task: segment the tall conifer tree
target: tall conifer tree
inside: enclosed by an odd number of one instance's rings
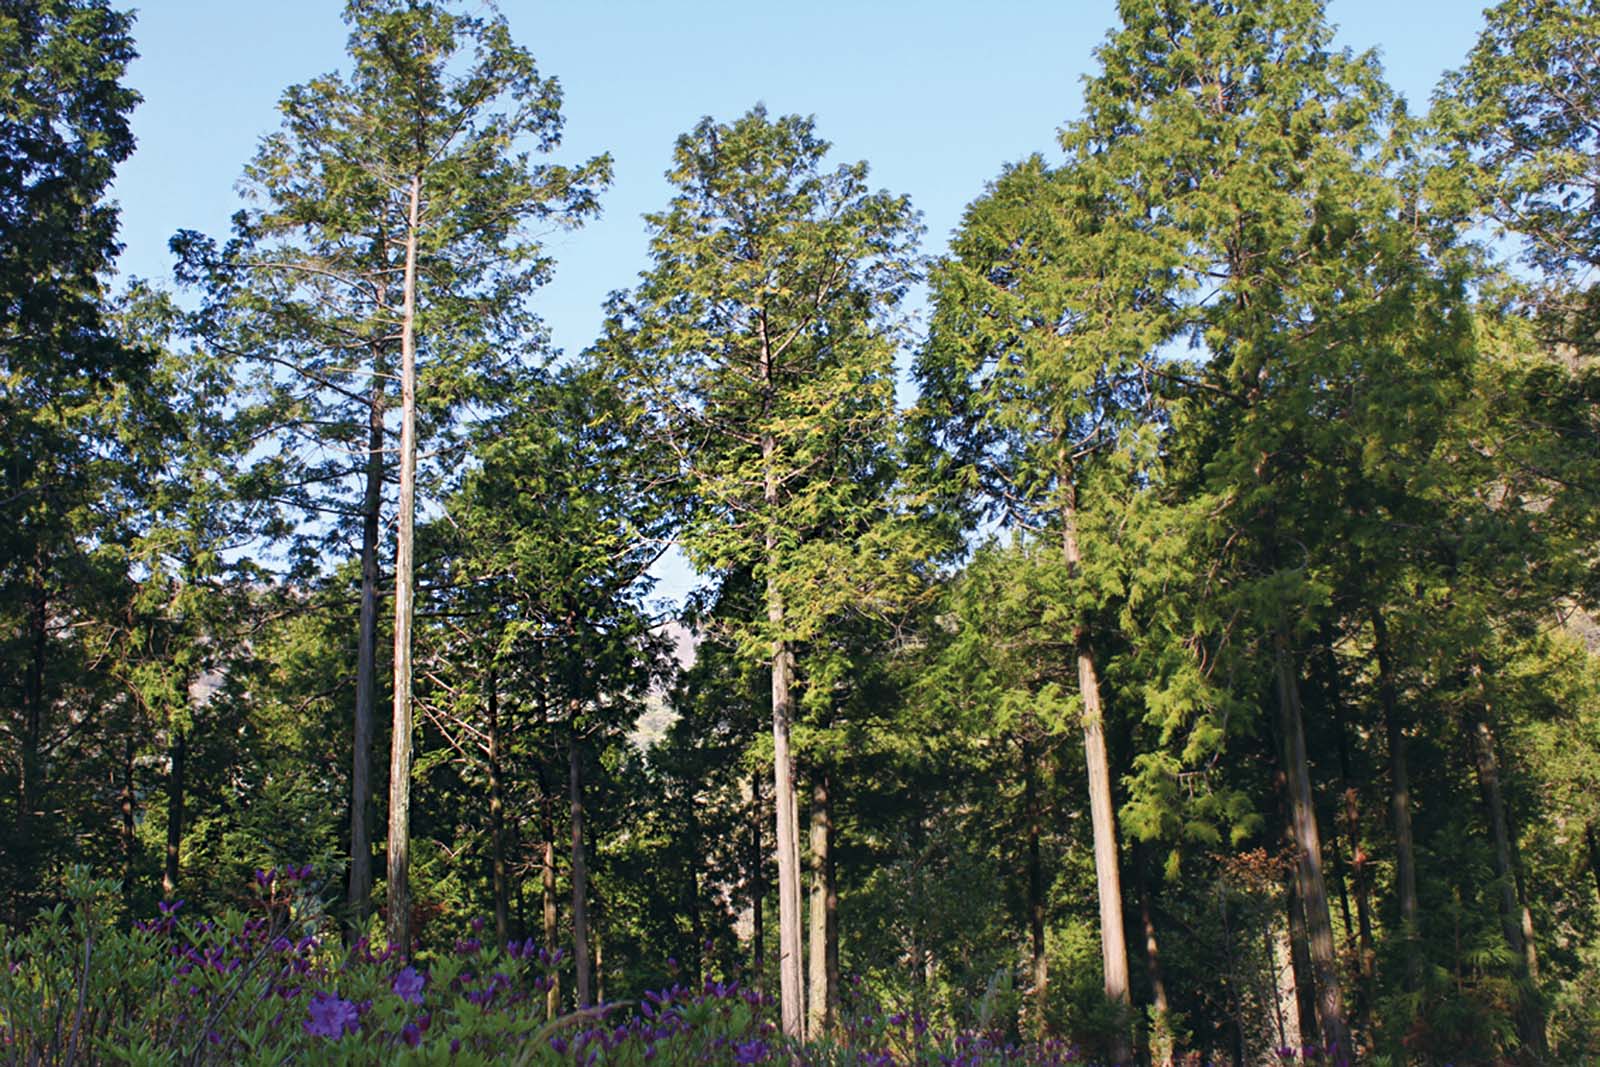
[[[652,266],[634,292],[617,295],[599,353],[633,397],[638,413],[674,449],[694,511],[681,538],[693,564],[715,575],[751,568],[765,591],[765,618],[745,620],[743,651],[769,664],[776,789],[782,1023],[785,1035],[803,1036],[801,880],[797,791],[791,733],[797,710],[795,653],[852,594],[848,567],[838,567],[840,545],[854,545],[883,504],[852,478],[852,456],[890,438],[893,419],[894,313],[912,276],[916,220],[906,199],[867,189],[865,163],[823,168],[828,147],[807,118],[770,118],[758,107],[730,124],[706,119],[678,141],[669,177],[678,190],[666,211],[650,216]]]
[[[374,707],[379,573],[377,555],[392,444],[385,411],[399,401],[393,712],[388,873],[389,937],[402,948],[409,944],[408,827],[411,721],[412,524],[416,498],[418,441],[448,453],[454,428],[504,402],[504,362],[543,336],[527,297],[550,276],[551,262],[531,230],[534,225],[577,225],[596,212],[596,192],[610,179],[608,156],[571,167],[532,163],[530,152],[550,152],[561,142],[560,87],[542,75],[497,12],[468,15],[433,0],[351,0],[346,10],[352,71],[317,78],[284,94],[284,128],[266,139],[246,173],[245,191],[259,205],[237,217],[235,238],[220,253],[192,233],[178,238],[192,272],[213,286],[213,340],[257,361],[259,402],[282,426],[288,472],[281,495],[337,545],[351,522],[361,523],[362,592],[352,785],[350,906],[357,920],[365,913],[371,881],[366,840]],[[301,553],[314,559],[323,547],[309,540]]]

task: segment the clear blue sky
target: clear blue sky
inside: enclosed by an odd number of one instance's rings
[[[812,114],[840,160],[867,159],[876,185],[910,195],[928,225],[926,252],[941,252],[964,207],[1005,164],[1034,152],[1055,153],[1055,130],[1080,112],[1082,78],[1115,15],[1114,0],[815,0],[805,5],[754,0],[502,0],[515,36],[565,88],[567,135],[559,158],[578,159],[606,150],[615,156],[615,179],[600,222],[553,240],[557,278],[537,299],[557,346],[575,353],[595,338],[606,293],[630,285],[645,262],[646,237],[639,215],[663,206],[670,192],[663,178],[674,140],[703,115],[730,119],[762,100],[771,112]],[[127,79],[146,99],[133,118],[139,150],[120,172],[115,194],[122,205],[123,272],[163,280],[171,278],[166,241],[180,227],[223,236],[238,205],[233,186],[261,136],[277,126],[276,101],[286,87],[343,65],[342,0],[145,0],[133,29],[140,54]],[[1479,0],[1328,0],[1341,45],[1379,49],[1392,84],[1420,111],[1442,72],[1459,65],[1482,25]],[[679,592],[683,577],[674,573],[663,592]]]

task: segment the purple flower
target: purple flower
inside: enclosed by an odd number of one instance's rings
[[[308,1007],[308,1018],[303,1025],[308,1034],[336,1040],[359,1029],[358,1011],[354,1003],[319,990],[314,995]]]
[[[415,1048],[420,1044],[421,1036],[421,1029],[415,1022],[404,1024],[401,1031],[401,1039],[407,1046]]]
[[[423,976],[412,967],[408,966],[394,976],[391,983],[392,991],[404,1002],[414,1005],[420,1005],[424,999],[422,993],[425,982]]]
[[[276,870],[256,869],[254,873],[254,878],[257,886],[263,889],[270,887],[276,877]]]

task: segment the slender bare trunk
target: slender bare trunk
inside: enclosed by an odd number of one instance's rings
[[[547,788],[542,798],[542,832],[543,840],[541,869],[543,946],[547,954],[552,954],[557,950],[558,928],[555,825],[553,811],[554,801]],[[560,991],[558,975],[552,975],[552,983],[546,995],[547,1019],[553,1020],[559,1011]]]
[[[1518,978],[1528,986],[1532,986],[1533,976],[1529,969],[1526,943],[1516,885],[1508,820],[1493,732],[1481,710],[1471,725],[1473,748],[1479,785],[1490,828],[1495,858],[1496,883],[1500,899],[1500,913],[1503,935],[1515,961]],[[1533,989],[1520,990],[1517,1023],[1520,1040],[1532,1052],[1541,1055],[1545,1048],[1544,1018]]]
[[[1299,1042],[1308,1042],[1317,1031],[1317,998],[1302,897],[1299,891],[1297,873],[1291,870],[1285,879],[1285,900],[1292,978],[1295,992],[1296,1026]]]
[[[168,807],[165,858],[163,877],[163,898],[170,901],[176,896],[180,875],[180,859],[183,831],[186,758],[186,733],[182,730],[175,730],[169,748]]]
[[[752,913],[752,952],[753,988],[759,993],[765,988],[765,937],[764,904],[767,887],[765,879],[765,857],[762,843],[761,824],[764,817],[762,798],[762,777],[760,771],[752,771],[752,821],[751,826],[752,842],[750,886]]]
[[[1048,1002],[1048,959],[1045,936],[1046,916],[1045,884],[1042,855],[1042,808],[1038,796],[1036,754],[1032,745],[1026,741],[1022,742],[1024,798],[1028,826],[1027,855],[1027,906],[1029,927],[1030,969],[1032,1028],[1035,1036],[1042,1037],[1047,1029],[1046,1006]]]
[[[1331,624],[1323,627],[1323,654],[1325,658],[1327,711],[1332,717],[1336,735],[1343,803],[1342,812],[1334,815],[1334,853],[1347,943],[1354,948],[1361,982],[1355,1011],[1363,1033],[1372,1033],[1371,1007],[1375,996],[1374,983],[1376,957],[1370,911],[1370,893],[1366,853],[1362,842],[1358,787],[1354,775],[1342,682],[1334,649],[1335,638]],[[1346,883],[1343,853],[1338,844],[1338,831],[1342,826],[1349,848],[1349,887]],[[1349,897],[1354,896],[1356,922],[1352,922]]]
[[[506,857],[504,794],[502,759],[503,741],[500,723],[496,674],[492,667],[487,670],[487,708],[486,713],[492,882],[497,943],[503,951],[510,939],[510,891]]]
[[[704,911],[701,905],[700,860],[702,849],[700,829],[696,812],[696,802],[691,789],[684,805],[684,819],[686,854],[691,858],[684,871],[685,876],[682,886],[682,907],[688,918],[693,949],[692,958],[683,962],[692,968],[691,974],[696,984],[705,980],[710,974]]]
[[[416,454],[416,388],[415,335],[418,235],[421,201],[421,176],[413,175],[410,184],[401,330],[402,426],[400,452],[400,476],[395,588],[393,724],[390,765],[387,876],[388,937],[390,944],[407,956],[412,950],[411,903],[409,889],[410,787],[413,719],[412,680],[413,568]]]
[[[838,992],[835,974],[830,972],[830,959],[836,960],[836,891],[832,881],[832,814],[828,774],[819,770],[813,782],[810,833],[811,859],[809,993],[808,1038],[814,1041],[828,1035],[834,1027]]]
[[[19,898],[26,899],[35,887],[39,853],[35,819],[42,795],[42,747],[46,706],[45,681],[48,652],[48,599],[45,578],[48,567],[47,558],[42,551],[36,553],[29,594],[28,623],[29,654],[23,677],[23,724],[19,760],[18,805],[12,842],[18,878]],[[17,909],[19,915],[27,910],[25,905]]]
[[[1168,1067],[1172,1062],[1175,1050],[1171,1026],[1169,1001],[1151,900],[1148,847],[1137,842],[1134,847],[1140,921],[1144,939],[1146,970],[1151,989],[1151,1005],[1153,1012],[1149,1051],[1152,1067]]]
[[[363,929],[370,911],[372,882],[371,805],[372,790],[371,753],[376,716],[376,656],[380,585],[380,566],[378,556],[383,484],[383,378],[375,376],[368,414],[368,452],[365,476],[361,560],[362,575],[358,627],[358,651],[353,732],[350,819],[350,867],[347,901],[352,930]],[[381,362],[374,353],[374,371],[381,373]]]
[[[1585,836],[1590,870],[1596,884],[1597,894],[1600,894],[1600,836],[1597,836],[1595,823],[1591,822],[1585,826]]]
[[[1421,951],[1414,840],[1410,808],[1410,798],[1404,727],[1400,712],[1387,629],[1381,612],[1374,610],[1372,614],[1375,653],[1378,665],[1379,694],[1384,716],[1389,758],[1391,805],[1391,816],[1396,847],[1395,887],[1399,902],[1401,935],[1405,949],[1405,990],[1414,991],[1420,987],[1423,970]]]
[[[572,911],[575,975],[577,1006],[583,1009],[592,1005],[587,896],[587,864],[585,851],[582,759],[574,726],[568,740],[569,792],[571,819],[571,853]]]
[[[123,871],[122,894],[125,908],[131,913],[134,894],[134,875],[136,867],[137,843],[135,820],[136,796],[134,774],[136,746],[131,728],[124,740],[123,767],[123,786],[120,797],[120,803]]]
[[[1322,849],[1312,793],[1296,667],[1285,634],[1278,633],[1275,652],[1279,708],[1290,809],[1290,821],[1297,853],[1298,889],[1305,915],[1308,947],[1317,988],[1322,1035],[1331,1055],[1348,1057],[1352,1050],[1332,932],[1325,881],[1322,870]]]
[[[776,522],[780,490],[775,464],[776,442],[770,430],[762,434],[763,496],[768,522],[765,545],[767,617],[772,634],[771,669],[771,691],[774,758],[777,863],[779,880],[780,974],[780,1012],[783,1035],[800,1040],[804,1034],[803,953],[798,808],[790,734],[793,713],[792,694],[793,656],[783,636],[785,605],[776,580],[782,564],[778,546]],[[769,410],[775,390],[771,352],[763,316],[759,319],[760,371],[766,406]]]
[[[596,895],[594,914],[590,923],[593,946],[593,966],[596,1003],[606,1004],[606,985],[605,981],[603,923],[604,913],[601,899]]]
[[[1110,767],[1104,731],[1103,711],[1095,658],[1087,626],[1080,623],[1075,638],[1080,695],[1083,703],[1082,721],[1091,809],[1105,992],[1107,999],[1125,1011],[1130,1004],[1129,976]],[[1064,555],[1069,568],[1076,572],[1082,562],[1078,539],[1075,490],[1069,484],[1063,514]],[[1111,1052],[1115,1062],[1127,1062],[1131,1054],[1125,1019],[1118,1028]]]

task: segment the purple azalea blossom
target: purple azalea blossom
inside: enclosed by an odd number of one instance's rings
[[[348,1033],[354,1033],[359,1029],[358,1010],[354,1003],[319,990],[314,995],[308,1007],[308,1018],[303,1025],[308,1034],[336,1040]]]
[[[392,991],[404,1002],[414,1005],[420,1005],[423,1001],[423,990],[426,979],[412,967],[408,966],[394,976],[391,983]]]

